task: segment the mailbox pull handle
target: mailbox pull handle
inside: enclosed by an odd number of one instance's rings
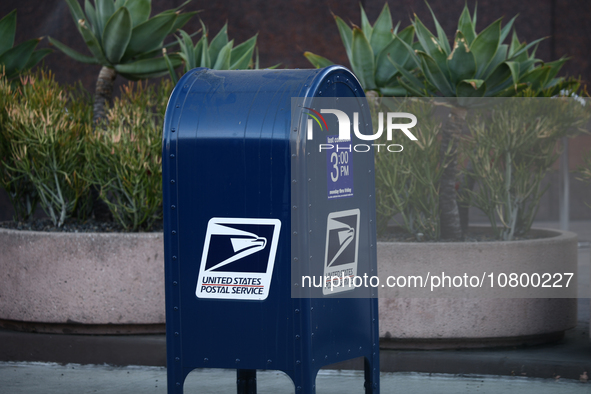
[[[256,394],[257,390],[256,383],[256,369],[237,369],[237,394]]]

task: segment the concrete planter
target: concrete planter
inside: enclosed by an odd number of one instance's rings
[[[497,298],[489,299],[467,298],[379,298],[381,346],[387,348],[416,348],[421,349],[499,346],[541,343],[560,339],[566,330],[576,325],[577,299],[551,298]],[[577,272],[577,237],[575,233],[553,230],[532,230],[533,234],[543,238],[506,242],[417,243],[393,242],[378,242],[378,270],[381,278],[398,272],[414,270],[420,274],[421,266],[435,263],[444,270],[452,266],[465,265],[481,272],[491,272],[499,261],[510,261],[516,272],[530,272],[544,262],[558,262],[561,272]]]
[[[163,240],[162,233],[51,233],[0,229],[0,326],[38,332],[91,333],[149,333],[164,332],[165,315],[164,294]]]

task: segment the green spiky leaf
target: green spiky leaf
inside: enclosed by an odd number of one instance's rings
[[[388,57],[388,60],[394,65],[397,70],[402,76],[399,80],[402,85],[410,92],[421,97],[425,95],[422,91],[424,90],[424,84],[415,76],[404,67],[393,60],[392,58]]]
[[[96,57],[88,56],[82,54],[70,48],[64,44],[50,37],[48,38],[50,43],[66,54],[68,56],[79,62],[90,64],[100,64]]]
[[[483,74],[483,76],[485,79],[489,77],[490,74],[501,64],[507,59],[508,45],[503,44],[498,46],[497,50],[493,58],[489,63],[486,69]]]
[[[163,57],[165,60],[166,66],[173,82],[175,86],[178,82],[178,77],[173,64],[167,53],[166,49],[163,48]]]
[[[397,37],[404,42],[409,45],[412,45],[414,38],[415,34],[415,30],[413,25],[409,25],[399,33],[397,33]]]
[[[80,6],[80,5],[77,0],[66,0],[66,2],[69,8],[72,17],[77,28],[79,28],[79,21],[87,19],[86,18],[86,17]]]
[[[101,40],[104,33],[104,29],[108,21],[115,12],[114,2],[111,0],[95,0],[96,12],[96,16],[99,24],[99,28],[100,34],[96,36]]]
[[[129,11],[130,16],[132,24],[132,28],[148,20],[151,12],[151,0],[126,0],[124,3],[124,7],[126,7]]]
[[[437,64],[441,70],[446,71],[447,65],[447,54],[437,38],[428,30],[416,15],[413,24],[415,28],[416,35],[425,53],[429,55]]]
[[[518,38],[516,31],[514,30],[513,32],[509,50],[509,57],[513,57],[516,52],[525,46],[525,44],[521,44]]]
[[[79,26],[79,30],[87,46],[96,59],[97,58],[101,64],[105,65],[109,63],[104,54],[103,49],[98,39],[90,29],[89,29],[84,20],[81,20],[78,25]]]
[[[0,65],[4,65],[6,69],[6,74],[9,79],[14,77],[18,73],[23,70],[39,41],[38,39],[32,39],[18,45],[9,49],[0,55]]]
[[[179,45],[181,49],[181,55],[185,62],[185,70],[186,72],[196,67],[197,67],[197,54],[194,47],[190,36],[185,31],[181,30],[180,33],[182,38],[178,38]],[[200,58],[200,52],[199,54],[199,60]]]
[[[166,59],[160,57],[158,58],[141,60],[124,64],[118,64],[114,66],[115,70],[121,74],[143,76],[161,73],[166,73],[168,70]],[[169,55],[169,58],[175,67],[180,65],[180,57],[175,55]]]
[[[486,90],[486,85],[484,80],[478,79],[468,79],[459,82],[456,88],[458,98],[459,97],[483,97]]]
[[[441,44],[446,54],[448,55],[451,53],[451,49],[446,35],[443,29],[437,19],[433,11],[428,3],[427,4],[427,5],[431,13],[436,29],[439,43]]]
[[[89,0],[85,0],[85,6],[84,11],[86,15],[87,21],[90,25],[94,35],[98,37],[101,36],[102,32],[99,27],[99,23],[97,17],[95,8],[93,6]]]
[[[503,43],[510,32],[511,29],[518,15],[516,15],[502,28],[500,38],[500,43]]]
[[[476,62],[473,54],[468,47],[468,43],[462,33],[458,30],[454,42],[454,48],[447,61],[452,84],[456,84],[460,81],[473,78],[476,73]]]
[[[461,31],[467,41],[469,46],[471,45],[476,36],[475,26],[475,22],[473,22],[468,9],[467,3],[466,3],[458,22],[458,26],[457,30]]]
[[[310,52],[305,52],[304,55],[312,65],[316,68],[322,68],[327,67],[334,64],[333,62],[321,56],[314,54]]]
[[[425,74],[427,80],[439,90],[443,96],[447,97],[451,97],[455,95],[454,91],[450,85],[449,78],[444,71],[440,68],[438,64],[434,59],[424,52],[418,51],[417,54],[421,60],[422,69]]]
[[[490,25],[478,35],[475,38],[470,46],[470,49],[474,56],[477,67],[477,75],[481,76],[493,58],[499,45],[501,30],[501,18]]]
[[[184,27],[184,26],[192,17],[198,13],[198,11],[193,11],[195,12],[190,12],[179,14],[178,13],[177,18],[172,27],[171,32],[174,32]]]
[[[368,40],[368,41],[372,39],[371,38],[373,33],[373,28],[368,19],[364,9],[361,3],[360,2],[361,16],[361,27],[363,32]]]
[[[512,72],[509,66],[504,62],[497,66],[497,68],[486,78],[486,82],[488,89],[492,91],[498,87],[506,82],[512,76]]]
[[[373,27],[371,38],[368,38],[375,57],[383,50],[386,45],[392,41],[393,37],[392,30],[393,32],[393,27],[391,14],[387,3],[386,2]]]
[[[342,41],[349,59],[351,62],[352,42],[353,37],[352,29],[338,16],[334,15],[335,20]]]
[[[13,47],[14,43],[16,28],[16,21],[17,19],[16,8],[3,18],[0,21],[0,55],[6,51]]]
[[[528,44],[524,44],[514,53],[509,55],[509,59],[518,61],[523,62],[530,60],[528,56],[527,52],[531,47],[536,45],[540,42],[546,38],[540,38]]]
[[[398,35],[398,39],[394,38],[391,41],[379,54],[376,60],[376,67],[375,78],[377,86],[384,86],[393,78],[397,71],[388,58],[394,59],[399,64],[403,66],[405,65],[410,56],[406,46],[403,45],[401,41],[408,43],[411,43],[414,36],[414,27],[411,25],[401,31]]]
[[[180,10],[185,6],[191,2],[193,0],[187,0],[179,6],[174,9],[168,11],[172,12],[176,12]]]
[[[385,47],[376,59],[375,66],[375,77],[376,85],[383,86],[387,84],[389,80],[393,78],[397,73],[396,69],[389,60],[389,57],[395,59],[400,64],[404,65],[409,56],[405,48],[395,39],[393,39],[390,44]]]
[[[132,34],[123,59],[124,62],[141,53],[148,52],[160,47],[161,43],[164,39],[171,31],[177,16],[175,13],[162,13],[140,24],[132,29]]]
[[[105,31],[103,37],[103,45],[107,59],[108,59],[111,64],[119,63],[124,54],[130,40],[132,31],[132,23],[129,11],[125,7],[121,7],[108,20],[105,26]]]
[[[197,43],[193,49],[192,51],[195,64],[194,62],[193,68],[196,67],[202,67],[201,63],[200,65],[202,50],[203,52],[204,40],[202,36],[201,38]],[[186,66],[185,71],[189,71],[190,70],[189,65],[187,62]],[[181,51],[180,55],[184,57],[185,59],[185,52]],[[191,58],[190,54],[187,54],[187,58],[189,59]]]
[[[514,87],[515,85],[516,87],[518,83],[520,78],[520,66],[519,62],[513,61],[507,61],[505,64],[509,67],[511,74]]]
[[[402,73],[404,76],[398,80],[401,86],[405,88],[409,93],[410,95],[418,97],[423,97],[434,96],[434,93],[426,90],[424,85],[412,83],[408,80],[407,76]]]
[[[237,69],[246,69],[250,62],[254,53],[254,49],[256,45],[257,35],[255,35],[248,40],[240,44],[233,48],[231,55],[230,65],[230,69],[234,70]]]
[[[204,22],[200,20],[202,27],[202,36],[201,41],[203,42],[202,49],[200,54],[196,53],[196,57],[200,60],[200,66],[203,67],[211,68],[211,59],[209,55],[208,33]]]
[[[548,76],[549,79],[554,79],[562,67],[569,58],[561,58],[561,59],[551,62],[545,63],[545,66],[547,66],[551,69]]]
[[[33,52],[24,67],[25,70],[29,69],[33,67],[43,59],[44,57],[53,52],[52,50],[48,48],[43,48],[45,49],[38,50]]]
[[[527,73],[521,77],[520,82],[529,84],[534,91],[538,90],[543,89],[546,84],[549,80],[549,76],[551,71],[551,67],[547,66],[542,66],[531,71]]]
[[[354,72],[359,79],[361,84],[365,90],[376,89],[374,73],[375,75],[375,65],[373,53],[371,46],[361,29],[354,27],[352,35],[352,60],[352,67]]]
[[[400,36],[396,36],[396,39],[400,41],[400,42],[406,49],[409,55],[409,60],[408,58],[407,64],[410,63],[410,64],[409,68],[413,68],[422,66],[421,65],[421,61],[419,57],[417,55],[417,51],[421,51],[422,49],[419,43],[417,43],[411,44],[407,42]],[[418,44],[419,48],[415,48],[414,44]]]
[[[222,47],[218,54],[216,61],[213,66],[213,69],[218,70],[230,70],[230,64],[233,41],[229,41],[224,47]]]
[[[209,48],[210,57],[214,65],[217,60],[218,55],[222,48],[226,46],[229,41],[227,33],[227,28],[228,26],[227,21],[222,28],[211,41]]]
[[[485,97],[486,91],[486,83],[481,80],[466,80],[460,82],[456,87],[456,91],[457,101],[459,106],[464,107],[478,106],[482,104],[482,102],[474,99],[480,99]]]

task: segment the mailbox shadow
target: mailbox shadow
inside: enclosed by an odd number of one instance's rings
[[[316,392],[325,394],[355,392],[363,392],[364,382],[363,364],[364,358],[360,357],[345,362],[332,364],[321,369],[316,378]],[[184,384],[184,392],[206,394],[233,393],[236,389],[236,369],[194,369],[187,377]],[[295,394],[295,387],[290,377],[285,372],[274,370],[257,370],[257,394]]]
[[[211,394],[228,393],[236,392],[236,369],[195,369],[189,373],[184,384],[184,392],[189,393]],[[282,371],[272,370],[257,370],[257,394],[291,394],[295,393],[295,387],[290,377]]]

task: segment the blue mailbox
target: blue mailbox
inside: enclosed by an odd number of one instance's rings
[[[359,127],[366,134],[371,134],[371,120],[362,87],[352,73],[339,65],[317,70],[268,70],[218,71],[200,68],[187,73],[175,87],[167,107],[163,136],[163,171],[168,393],[182,393],[185,378],[195,368],[232,368],[238,370],[238,392],[256,392],[256,369],[282,370],[293,380],[296,393],[315,393],[315,376],[321,367],[360,356],[365,360],[365,393],[379,393],[378,311],[375,290],[363,285],[345,287],[345,279],[376,275],[376,250],[373,152],[369,144],[357,149]],[[346,102],[354,107],[356,128],[348,141],[338,132],[345,126],[335,108]]]

